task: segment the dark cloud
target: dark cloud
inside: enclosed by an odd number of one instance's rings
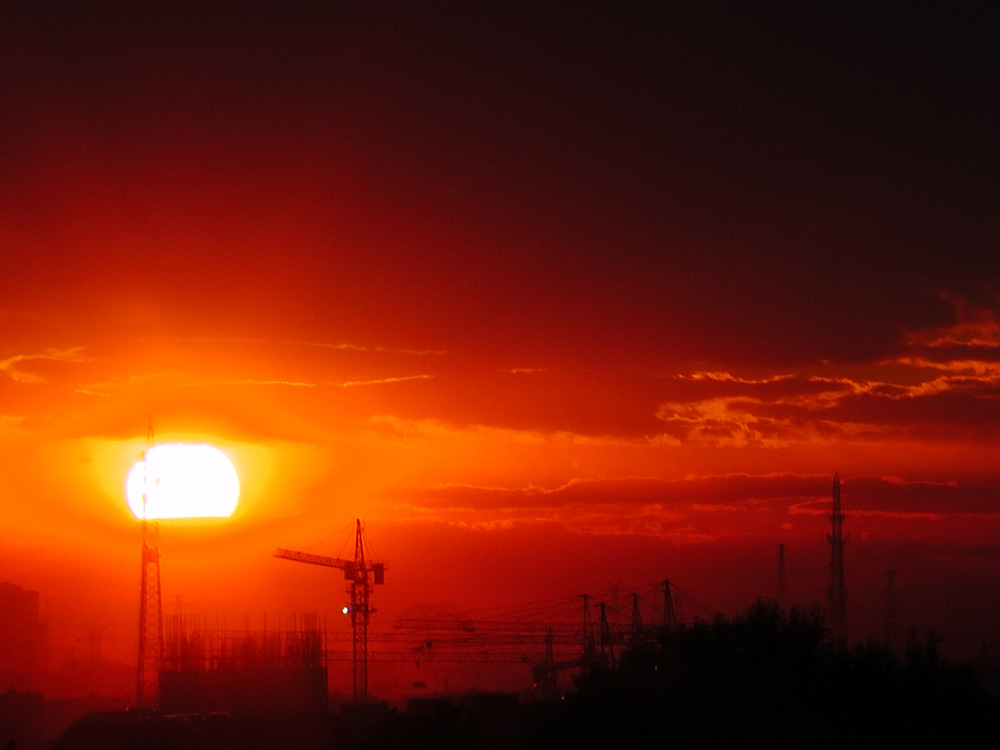
[[[1000,482],[974,484],[963,482],[933,482],[911,481],[891,478],[853,477],[844,484],[843,495],[849,507],[861,510],[909,513],[958,514],[981,514],[985,516],[994,516],[1000,513]]]
[[[983,9],[928,14],[748,8],[739,3],[699,10],[595,3],[571,7],[461,6],[393,10],[348,4],[259,9],[228,2],[216,8],[5,10],[3,80],[10,125],[0,143],[5,162],[3,225],[15,248],[5,257],[4,295],[34,309],[59,302],[104,325],[122,315],[108,297],[153,310],[163,328],[234,334],[247,327],[325,340],[378,338],[388,346],[422,349],[472,349],[549,359],[562,368],[616,362],[625,367],[701,361],[777,367],[806,363],[870,361],[899,350],[907,331],[948,324],[955,314],[937,293],[944,287],[969,297],[996,275],[996,220],[983,208],[997,192],[989,178],[996,111],[992,35],[995,14]],[[144,289],[123,292],[141,274]],[[144,273],[130,263],[141,252]]]
[[[742,475],[709,476],[678,480],[635,478],[571,481],[559,487],[481,487],[464,485],[403,489],[392,492],[391,498],[407,507],[432,513],[455,512],[495,514],[502,510],[507,523],[560,515],[562,522],[579,522],[593,512],[596,532],[601,524],[612,527],[617,512],[620,521],[636,533],[642,533],[641,516],[646,516],[647,528],[674,529],[694,517],[715,511],[810,514],[826,516],[830,511],[832,477],[783,474],[758,476]],[[847,512],[884,514],[888,517],[953,516],[969,515],[996,516],[1000,511],[1000,480],[975,483],[917,481],[864,476],[846,478],[842,483],[842,499]],[[865,529],[865,523],[859,520],[854,523],[856,529]]]
[[[726,373],[700,374],[679,377],[679,387],[670,389],[671,399],[660,405],[658,413],[667,433],[681,440],[725,444],[762,444],[768,441],[808,441],[818,436],[858,437],[862,430],[881,441],[920,436],[932,439],[991,439],[1000,420],[1000,377],[991,361],[967,361],[937,368],[914,361],[858,368],[854,378],[801,375],[753,379],[739,378]],[[880,377],[897,377],[897,382],[881,381]]]
[[[739,475],[673,480],[649,478],[628,478],[597,480],[577,479],[559,487],[498,488],[463,486],[399,490],[395,495],[398,500],[440,508],[465,508],[479,510],[495,508],[554,509],[571,506],[610,505],[617,506],[662,505],[668,513],[671,507],[683,508],[692,504],[721,505],[750,502],[777,502],[821,496],[830,490],[823,488],[830,482],[829,478],[788,475],[755,476]]]

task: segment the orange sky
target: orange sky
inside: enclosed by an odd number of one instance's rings
[[[798,603],[823,602],[828,581],[827,506],[834,469],[843,476],[849,613],[854,636],[881,635],[885,568],[898,569],[900,621],[954,632],[954,644],[1000,643],[992,600],[1000,579],[998,451],[1000,352],[996,130],[993,20],[925,19],[906,33],[888,16],[772,18],[649,9],[633,17],[602,5],[562,12],[458,9],[402,12],[305,4],[271,14],[223,4],[219,10],[4,10],[0,208],[0,498],[5,516],[0,578],[41,592],[56,661],[75,648],[86,624],[108,624],[119,658],[131,658],[138,583],[138,526],[124,504],[124,475],[143,448],[148,414],[161,441],[208,441],[230,455],[244,489],[230,520],[162,523],[164,599],[167,612],[331,611],[340,607],[341,581],[270,558],[277,545],[337,555],[358,516],[391,572],[377,604],[382,623],[431,605],[466,610],[671,579],[710,608],[731,611],[775,590],[776,544],[789,547],[789,590]],[[934,75],[910,62],[934,60]]]

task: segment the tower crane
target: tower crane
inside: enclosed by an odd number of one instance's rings
[[[355,702],[366,702],[368,698],[368,636],[370,615],[376,611],[369,603],[374,586],[384,584],[386,565],[366,559],[362,523],[357,518],[356,526],[354,559],[349,560],[278,548],[274,556],[281,559],[339,569],[343,571],[345,580],[349,582],[347,590],[350,596],[350,604],[346,611],[351,617],[352,639],[353,697]]]
[[[546,603],[544,615],[540,610],[530,614],[523,606],[509,619],[478,620],[469,619],[404,618],[396,621],[395,627],[403,632],[394,634],[390,640],[384,632],[374,637],[385,643],[406,643],[406,631],[414,632],[410,648],[405,651],[379,651],[375,658],[388,661],[486,662],[531,664],[534,685],[540,688],[555,689],[559,671],[580,669],[613,668],[617,665],[616,649],[640,647],[656,641],[659,631],[676,629],[677,619],[672,590],[678,590],[667,580],[647,588],[651,590],[661,589],[664,597],[662,623],[650,626],[642,614],[641,604],[652,605],[636,590],[632,595],[631,622],[613,622],[609,616],[613,609],[603,602],[592,605],[590,594],[582,594],[559,603],[559,619],[550,619],[554,613],[551,603]],[[574,600],[582,601],[582,621],[569,622],[562,607]],[[591,613],[594,605],[599,612],[598,618]],[[523,619],[544,616],[545,620]]]

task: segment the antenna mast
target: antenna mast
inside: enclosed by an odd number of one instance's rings
[[[147,499],[148,483],[147,452],[152,445],[154,437],[152,421],[150,416],[147,430],[146,447],[142,455],[144,478],[143,499],[143,510],[141,522],[142,543],[141,558],[139,638],[136,692],[136,708],[155,708],[158,695],[159,675],[163,657],[163,624],[161,590],[159,541],[159,525],[155,518],[151,525],[147,519]]]
[[[779,542],[778,549],[778,602],[779,608],[783,611],[787,610],[786,579],[785,545]]]
[[[669,580],[662,581],[663,591],[663,599],[664,597],[662,624],[668,630],[672,630],[676,629],[677,623],[677,617],[671,589],[671,584]]]
[[[831,583],[828,591],[831,638],[843,646],[847,645],[846,587],[844,574],[843,549],[847,541],[843,534],[843,522],[845,517],[842,511],[839,473],[835,473],[833,481],[832,496],[832,513],[830,517],[832,524],[832,533],[827,536],[831,547]]]

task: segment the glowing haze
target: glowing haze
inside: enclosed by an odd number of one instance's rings
[[[824,603],[829,580],[830,489],[835,469],[843,477],[849,629],[858,640],[885,634],[886,569],[896,570],[898,627],[938,628],[955,654],[1000,653],[1000,342],[1000,80],[1000,3],[939,3],[904,13],[884,3],[516,3],[218,2],[205,3],[52,3],[0,2],[0,502],[4,520],[0,578],[39,591],[50,615],[53,657],[86,658],[86,624],[110,622],[104,655],[133,660],[141,492],[123,503],[121,482],[142,450],[148,413],[162,442],[222,448],[239,473],[239,507],[199,479],[172,500],[150,493],[150,515],[227,514],[227,521],[162,524],[163,606],[186,613],[324,612],[340,623],[341,585],[326,570],[274,560],[275,546],[340,556],[358,517],[393,575],[378,592],[377,628],[413,611],[470,610],[669,579],[705,605],[684,618],[733,610],[776,592],[776,547],[786,545],[788,604]]]
[[[126,477],[126,494],[130,509],[137,518],[157,519],[172,518],[227,517],[235,510],[239,495],[239,481],[235,468],[223,452],[210,445],[160,444],[147,450],[143,459],[136,462]]]

